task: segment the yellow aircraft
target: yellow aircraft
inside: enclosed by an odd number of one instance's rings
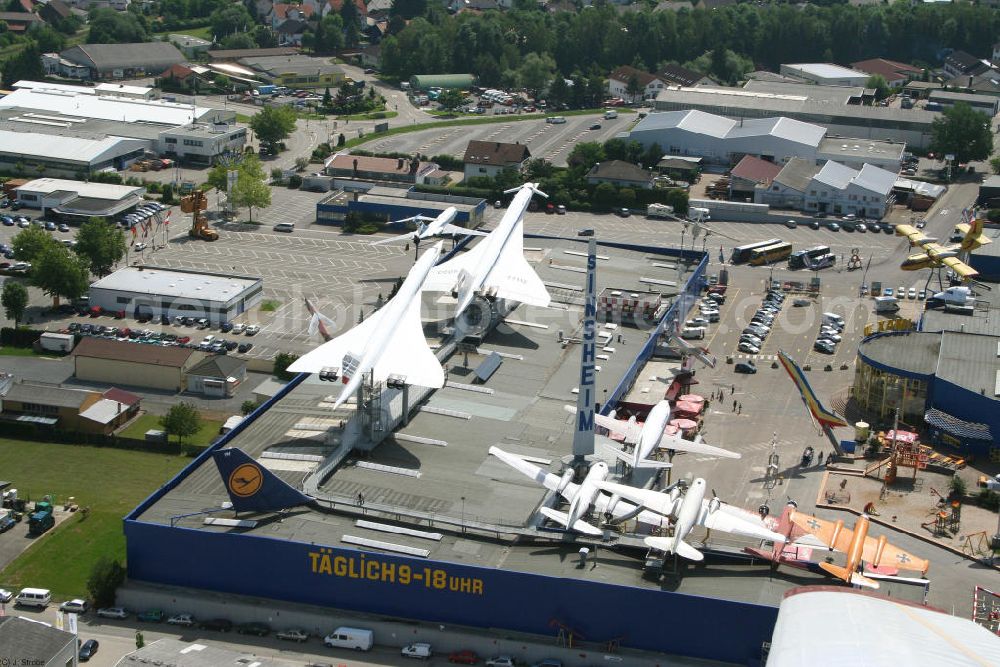
[[[983,219],[973,219],[971,223],[961,223],[956,226],[956,230],[964,234],[961,244],[944,246],[911,225],[897,225],[895,231],[897,235],[908,237],[911,246],[920,246],[923,252],[910,255],[902,262],[901,269],[909,271],[933,267],[947,266],[964,279],[975,278],[979,273],[960,259],[960,255],[992,242],[982,233]]]
[[[917,571],[925,574],[929,567],[928,561],[908,553],[889,543],[884,535],[876,538],[868,535],[870,521],[867,515],[860,516],[856,522],[853,530],[845,527],[843,519],[828,521],[794,510],[790,515],[790,521],[817,538],[832,550],[840,551],[848,556],[844,567],[825,562],[818,563],[822,569],[847,583],[874,588],[879,588],[878,582],[862,575],[858,570],[862,560],[876,567],[883,564],[894,565],[902,569]]]

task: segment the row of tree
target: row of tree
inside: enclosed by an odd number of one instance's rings
[[[651,72],[665,62],[687,63],[719,48],[715,69],[723,69],[729,51],[760,66],[774,69],[782,63],[823,61],[845,63],[878,56],[909,62],[939,63],[942,49],[954,48],[985,57],[1000,31],[1000,13],[986,6],[967,4],[896,3],[858,6],[835,4],[829,6],[744,3],[703,11],[654,11],[650,8],[620,12],[610,3],[597,3],[584,11],[548,13],[533,2],[521,0],[508,12],[462,13],[452,18],[433,2],[422,15],[382,42],[383,71],[402,80],[414,74],[449,72],[474,72],[485,86],[496,86],[517,79],[529,54],[535,54],[564,76],[595,71],[603,74],[626,63]]]

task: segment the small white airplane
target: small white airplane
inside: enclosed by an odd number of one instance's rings
[[[596,424],[614,433],[624,436],[626,443],[634,444],[633,452],[629,454],[616,449],[614,454],[633,468],[671,468],[670,463],[649,460],[648,457],[658,448],[677,451],[682,451],[710,456],[739,459],[741,454],[697,441],[684,440],[679,434],[667,436],[665,429],[669,422],[671,413],[670,404],[664,400],[656,404],[650,411],[643,425],[639,427],[634,416],[627,421],[616,419],[612,416],[595,414],[594,419]],[[575,414],[576,410],[571,406],[566,406],[567,411]]]
[[[368,371],[372,371],[374,381],[381,382],[394,375],[407,384],[438,388],[444,385],[444,370],[425,340],[420,315],[422,289],[427,276],[440,255],[443,242],[439,242],[424,253],[411,269],[396,295],[361,323],[298,359],[288,368],[292,372],[319,373],[321,378],[334,380],[341,376],[345,385],[333,408],[338,407],[356,391]]]
[[[539,509],[541,513],[559,524],[588,535],[599,536],[603,534],[601,530],[582,519],[592,507],[598,512],[616,517],[636,515],[639,521],[656,526],[666,526],[670,523],[665,517],[650,511],[643,510],[636,504],[621,501],[620,496],[601,493],[599,488],[608,475],[607,465],[602,462],[594,463],[582,484],[573,483],[573,470],[568,470],[561,476],[547,472],[520,457],[494,446],[489,449],[489,453],[546,488],[558,493],[570,502],[569,513],[563,513],[544,507]]]
[[[652,548],[679,555],[690,560],[701,561],[704,557],[700,551],[684,541],[695,525],[770,541],[785,541],[785,537],[768,529],[757,515],[723,503],[714,494],[711,500],[705,500],[706,484],[704,478],[696,478],[682,496],[676,484],[668,493],[632,487],[606,481],[598,482],[597,486],[604,491],[626,499],[664,516],[676,517],[673,537],[646,537],[643,542]]]
[[[418,242],[425,239],[443,235],[460,236],[470,235],[481,236],[487,236],[486,232],[468,229],[452,224],[457,214],[457,208],[449,207],[434,218],[418,215],[394,221],[390,224],[410,222],[419,222],[415,232],[392,237],[372,242],[371,245],[381,245],[395,242],[408,241]]]
[[[432,270],[425,284],[425,289],[438,292],[451,292],[458,300],[456,318],[464,311],[477,295],[489,296],[547,308],[551,298],[541,279],[525,259],[523,253],[523,217],[534,194],[546,195],[540,191],[535,183],[526,183],[518,188],[507,192],[517,192],[497,227],[470,250],[443,263]]]

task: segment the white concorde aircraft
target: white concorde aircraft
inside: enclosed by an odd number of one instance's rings
[[[468,229],[452,224],[457,214],[457,208],[449,207],[433,218],[426,216],[418,215],[394,221],[390,224],[409,222],[419,222],[417,229],[413,232],[372,242],[371,245],[379,245],[396,242],[409,241],[417,242],[430,238],[447,235],[454,236],[464,236],[468,235],[487,236],[486,232]]]
[[[445,384],[444,369],[426,342],[420,316],[421,296],[426,278],[440,255],[443,242],[439,242],[424,253],[411,269],[396,295],[361,323],[298,359],[288,368],[292,372],[319,373],[321,379],[334,380],[341,377],[345,386],[335,403],[334,409],[346,401],[357,389],[368,371],[372,371],[374,381],[381,382],[393,376],[405,384],[439,388]]]

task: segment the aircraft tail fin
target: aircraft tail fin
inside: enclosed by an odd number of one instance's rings
[[[596,527],[582,520],[576,520],[571,527],[569,524],[569,516],[565,513],[547,507],[543,507],[538,511],[551,520],[565,527],[578,532],[594,536],[603,536],[603,531]]]
[[[847,568],[820,561],[819,565],[823,570],[844,581],[852,584],[877,589],[879,588],[879,583],[856,572],[850,572]]]
[[[845,427],[849,425],[844,419],[824,406],[810,385],[803,371],[785,351],[778,350],[778,358],[800,393],[803,401],[813,418],[822,427]]]
[[[301,505],[312,504],[315,500],[303,494],[286,483],[238,448],[226,448],[214,452],[213,457],[235,511],[240,512],[273,512]]]
[[[961,245],[961,250],[966,251],[974,250],[983,245],[993,242],[983,234],[984,218],[973,218],[969,223],[956,225],[958,229],[965,232]]]
[[[689,560],[696,561],[702,561],[705,557],[699,550],[682,540],[677,540],[676,549],[677,555]],[[674,553],[675,547],[674,542],[674,538],[656,537],[646,537],[643,542],[650,547],[668,553]]]

